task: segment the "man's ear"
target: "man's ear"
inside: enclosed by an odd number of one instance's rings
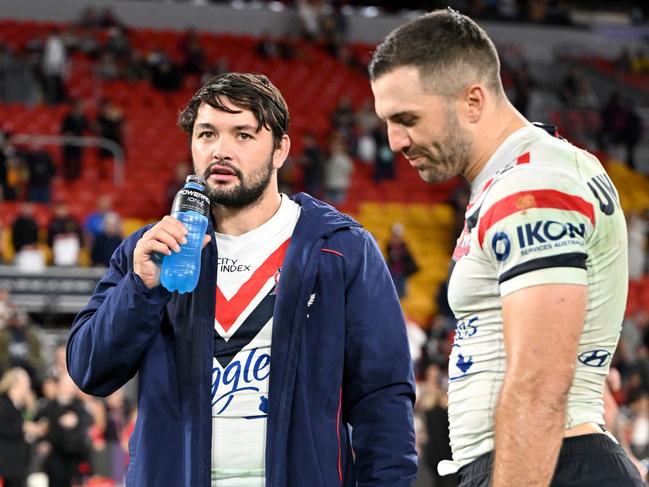
[[[281,139],[278,145],[275,149],[273,153],[273,166],[276,170],[282,167],[290,151],[291,143],[289,136],[286,134],[284,134]]]
[[[472,84],[466,89],[462,99],[462,103],[466,119],[470,123],[477,123],[480,119],[484,111],[486,90],[481,84]]]

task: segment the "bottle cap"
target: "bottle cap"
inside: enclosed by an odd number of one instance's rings
[[[198,175],[188,175],[186,178],[186,183],[191,183],[189,182],[195,183],[201,185],[202,188],[205,188],[206,184],[206,182],[204,178]]]

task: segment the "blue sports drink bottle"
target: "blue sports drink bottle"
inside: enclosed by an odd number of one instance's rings
[[[185,186],[175,196],[170,215],[184,224],[188,231],[186,244],[180,246],[180,251],[164,257],[162,262],[161,273],[161,282],[164,287],[171,292],[176,291],[180,293],[192,292],[196,287],[200,273],[202,244],[207,226],[210,209],[210,200],[204,193],[206,185],[205,181],[201,176],[191,175],[186,178]]]

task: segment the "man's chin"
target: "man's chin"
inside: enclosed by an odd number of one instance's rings
[[[436,172],[429,168],[424,169],[420,169],[419,174],[420,178],[425,182],[431,184],[442,183],[447,181],[451,179],[454,175],[449,175]]]

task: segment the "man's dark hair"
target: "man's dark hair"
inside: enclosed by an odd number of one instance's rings
[[[469,84],[478,81],[483,82],[497,94],[502,93],[502,86],[499,74],[500,64],[495,46],[484,30],[468,17],[448,8],[423,15],[401,26],[391,33],[376,49],[369,65],[369,78],[373,81],[399,67],[412,66],[418,68],[421,77],[432,90],[447,95],[455,95]]]
[[[240,111],[230,109],[224,103],[225,99],[241,109],[248,109],[253,113],[258,123],[257,131],[264,127],[272,132],[275,149],[279,146],[283,135],[287,134],[289,125],[289,116],[288,107],[281,93],[270,81],[266,76],[259,74],[237,73],[225,73],[212,78],[200,89],[194,95],[179,115],[178,122],[180,128],[191,136],[199,107],[204,102],[215,109],[231,113],[236,113]]]

